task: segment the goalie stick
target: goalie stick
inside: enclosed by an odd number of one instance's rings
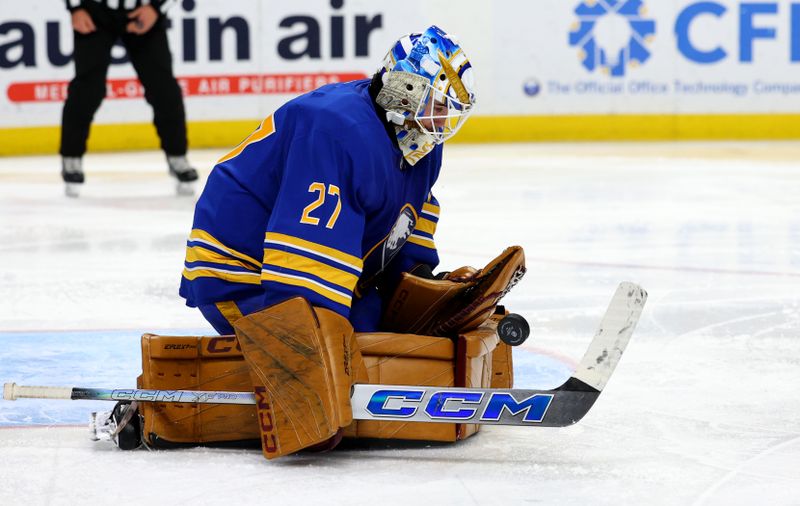
[[[574,374],[562,385],[551,390],[461,388],[418,386],[355,384],[351,391],[351,402],[354,420],[372,420],[562,427],[576,423],[588,412],[607,383],[622,355],[637,323],[648,294],[640,287],[632,283],[621,283],[615,293],[596,334]],[[14,383],[5,383],[2,398],[9,400],[25,398],[229,404],[256,404],[255,394],[245,392],[174,390],[118,389],[19,386]]]

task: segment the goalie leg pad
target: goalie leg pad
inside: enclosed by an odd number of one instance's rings
[[[137,381],[138,388],[170,390],[174,389],[197,390],[245,391],[251,389],[247,367],[242,358],[236,338],[232,335],[207,337],[189,336],[163,336],[144,334],[141,340],[142,362],[142,374]],[[254,406],[241,405],[140,402],[139,410],[143,419],[143,441],[150,447],[174,447],[182,445],[213,444],[242,444],[260,439],[256,421],[256,410]]]
[[[500,341],[492,354],[492,369],[493,373],[490,388],[509,389],[514,387],[513,378],[513,368],[512,347]]]
[[[356,373],[357,382],[364,383],[439,386],[445,387],[460,386],[480,388],[511,388],[511,348],[498,341],[495,330],[497,322],[504,315],[496,315],[477,329],[461,334],[455,339],[404,334],[378,333],[355,334],[359,346],[350,346],[351,370]],[[183,336],[159,336],[147,334],[142,337],[143,374],[138,381],[139,388],[247,391],[253,389],[249,370],[235,335],[205,337]],[[140,403],[145,441],[149,447],[172,448],[184,445],[243,446],[258,445],[261,438],[259,414],[254,405],[241,405],[174,403],[146,403]],[[441,441],[453,441],[468,437],[477,431],[478,425],[391,422],[362,420],[351,423],[342,434],[353,439],[359,437]]]
[[[294,298],[237,320],[234,327],[248,366],[256,398],[263,453],[266,458],[272,459],[320,444],[336,436],[340,428],[351,424],[350,389],[355,377],[354,367],[359,368],[360,358],[352,327],[346,319],[331,310],[313,307],[303,298]]]

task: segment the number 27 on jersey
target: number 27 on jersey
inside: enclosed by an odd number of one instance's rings
[[[321,219],[310,214],[323,205],[327,194],[336,198],[336,205],[334,210],[326,222],[325,227],[329,229],[333,228],[339,216],[341,209],[341,201],[340,190],[338,186],[332,184],[328,185],[318,182],[313,182],[309,187],[308,192],[317,194],[316,200],[304,208],[300,222],[304,224],[318,225]]]

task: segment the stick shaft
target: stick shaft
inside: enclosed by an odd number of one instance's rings
[[[622,283],[613,297],[599,329],[589,346],[575,374],[561,386],[551,390],[493,389],[358,384],[353,387],[351,398],[354,419],[384,420],[422,422],[466,423],[562,427],[575,423],[587,413],[608,381],[626,348],[648,295],[643,289],[631,283]],[[5,383],[3,391],[4,400],[27,398],[195,403],[254,405],[256,401],[254,394],[246,392],[172,390],[118,389],[19,386],[13,383]]]
[[[34,386],[22,386],[15,383],[5,383],[3,390],[3,398],[6,400],[15,400],[19,398],[61,399],[71,400],[72,387]]]
[[[211,391],[169,390],[85,388],[71,387],[24,386],[13,383],[5,383],[3,399],[14,400],[21,398],[29,398],[75,400],[98,400],[111,401],[130,400],[156,402],[210,403],[217,404],[255,404],[255,398],[252,393],[244,392]]]
[[[496,389],[354,384],[352,398],[353,419],[415,422],[462,423],[513,425],[565,426],[573,423],[582,416],[600,393],[592,390],[579,392],[550,390]],[[11,401],[20,398],[32,398],[80,400],[129,401],[149,402],[254,405],[256,401],[254,394],[246,392],[129,389],[116,389],[24,386],[8,383],[4,387],[4,398]],[[552,413],[545,419],[548,409]]]

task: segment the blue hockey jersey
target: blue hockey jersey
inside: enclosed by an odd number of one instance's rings
[[[193,228],[188,240],[180,293],[189,306],[198,307],[220,333],[232,332],[229,322],[237,317],[299,295],[314,305],[332,309],[350,320],[358,331],[376,330],[382,307],[373,282],[379,274],[392,277],[421,263],[434,267],[439,263],[433,239],[440,207],[430,191],[440,171],[442,150],[440,145],[412,167],[408,165],[379,117],[369,93],[369,80],[328,85],[290,101],[261,123],[260,127],[215,165],[195,209]]]

